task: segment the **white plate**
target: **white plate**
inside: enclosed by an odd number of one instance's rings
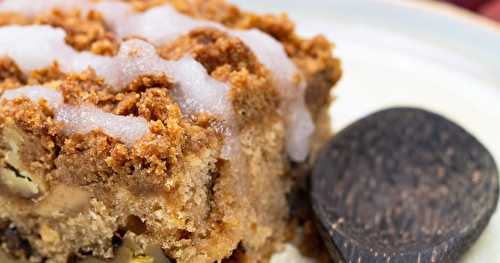
[[[232,0],[243,8],[261,12],[287,12],[296,23],[300,34],[307,36],[323,33],[337,44],[336,54],[343,60],[344,76],[334,93],[338,98],[331,110],[334,128],[338,130],[368,113],[391,106],[418,106],[438,112],[456,121],[478,137],[493,153],[496,159],[500,162],[500,26],[476,16],[447,5],[428,1],[376,0],[272,0]],[[486,231],[462,261],[466,263],[487,262],[500,262],[500,213],[496,213]],[[302,262],[291,248],[275,258],[275,262]]]

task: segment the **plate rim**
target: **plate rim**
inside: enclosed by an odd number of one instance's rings
[[[471,26],[478,26],[491,32],[499,36],[500,38],[500,23],[488,18],[472,12],[464,8],[459,7],[447,2],[438,1],[434,0],[411,0],[407,1],[395,0],[377,0],[378,2],[382,2],[385,4],[392,5],[401,8],[409,8],[418,9],[425,12],[433,13],[437,15],[444,15],[452,18],[461,20],[461,22],[468,24]]]

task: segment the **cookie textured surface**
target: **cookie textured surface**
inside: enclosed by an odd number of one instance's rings
[[[349,262],[456,262],[480,235],[488,223],[496,208],[499,196],[498,169],[492,156],[478,140],[458,125],[436,114],[413,108],[394,108],[375,113],[358,121],[342,131],[324,148],[314,169],[312,180],[312,193],[313,205],[324,237],[333,256],[339,260]]]
[[[179,262],[267,262],[272,254],[280,249],[287,236],[290,221],[287,194],[295,181],[290,174],[291,165],[306,166],[314,159],[316,150],[330,132],[327,111],[330,101],[330,91],[341,75],[339,62],[332,54],[332,44],[321,36],[304,40],[294,33],[294,24],[285,16],[259,15],[242,12],[234,6],[220,0],[124,1],[41,1],[34,3],[13,0],[0,2],[0,88],[2,95],[0,110],[0,249],[12,258],[34,262],[63,262],[95,259],[145,262],[163,256]]]

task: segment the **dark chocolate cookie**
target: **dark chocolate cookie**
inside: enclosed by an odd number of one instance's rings
[[[312,179],[311,194],[313,206],[322,235],[333,257],[337,260],[348,262],[456,262],[479,236],[486,226],[496,207],[499,193],[497,168],[493,157],[479,141],[458,125],[436,114],[413,108],[394,108],[373,114],[355,123],[342,131],[325,146],[315,166]]]

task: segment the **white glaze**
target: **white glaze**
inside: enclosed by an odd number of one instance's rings
[[[68,10],[72,9],[76,7],[84,8],[90,4],[87,0],[8,0],[6,1],[0,1],[0,12],[13,12],[23,14],[29,16],[33,16],[38,14],[42,14],[48,12],[53,9],[56,8],[64,10]]]
[[[64,123],[64,130],[66,134],[71,134],[76,133],[85,134],[98,129],[102,130],[106,134],[127,144],[128,145],[132,145],[147,134],[149,130],[147,121],[141,117],[124,116],[116,115],[111,113],[105,112],[94,106],[76,106],[64,105],[57,110],[56,119]]]
[[[47,11],[55,7],[66,9],[71,8],[80,8],[84,11],[94,9],[102,13],[107,21],[120,38],[135,37],[141,37],[146,39],[157,46],[170,42],[196,28],[209,27],[223,31],[242,40],[254,53],[262,64],[266,66],[271,72],[275,83],[284,99],[282,112],[287,118],[287,149],[290,157],[296,161],[302,161],[306,158],[309,151],[309,139],[314,130],[314,126],[311,117],[304,100],[305,86],[296,83],[298,71],[295,65],[288,57],[281,43],[270,36],[256,29],[243,31],[229,29],[220,24],[208,21],[200,20],[181,14],[168,4],[152,8],[142,13],[136,13],[129,4],[116,1],[104,1],[97,3],[93,3],[86,1],[77,1],[61,4],[61,0],[44,1],[45,3],[30,8],[30,1],[6,0],[0,4],[0,11],[14,11],[30,15],[39,12]],[[117,75],[117,71],[111,73],[112,68],[101,66],[107,63],[100,61],[88,53],[83,52],[74,62],[87,61],[86,65],[92,66],[98,74]],[[212,102],[216,96],[216,101],[221,102],[220,94],[209,94],[205,89],[203,93],[181,91],[184,95],[183,102],[189,106],[196,105],[195,109],[199,109],[201,99],[189,97],[191,95],[209,96],[208,101]],[[185,68],[200,72],[199,66],[194,63],[186,63]],[[82,67],[82,63],[75,63],[70,66],[66,64],[68,70],[74,70]],[[109,82],[116,87],[124,86],[119,77],[113,83],[113,79]],[[183,71],[182,75],[184,79],[189,78],[189,74]],[[125,80],[130,79],[132,75],[121,78]],[[140,73],[148,69],[141,68]],[[220,108],[222,104],[218,103],[216,107]],[[68,52],[74,58],[75,55]]]
[[[95,130],[101,130],[106,134],[123,142],[128,145],[132,145],[147,134],[149,130],[147,121],[141,117],[121,116],[105,112],[94,106],[72,106],[63,104],[63,97],[61,93],[48,87],[38,86],[26,86],[19,88],[5,91],[0,99],[11,100],[20,97],[26,97],[35,102],[45,99],[55,112],[55,119],[64,123],[64,133],[69,134],[78,133],[85,134]]]
[[[1,99],[10,100],[20,97],[26,97],[32,101],[37,102],[43,99],[46,100],[49,105],[54,109],[60,107],[63,103],[63,98],[62,94],[50,88],[41,86],[25,86],[20,88],[8,90],[2,94]]]
[[[165,5],[153,8],[143,13],[135,13],[131,6],[122,2],[108,1],[93,6],[101,12],[121,38],[136,36],[144,37],[156,45],[161,45],[173,41],[180,36],[197,28],[215,28],[240,39],[251,49],[261,63],[267,67],[271,72],[275,83],[285,100],[283,110],[283,114],[287,115],[287,147],[290,157],[296,161],[304,161],[309,151],[309,139],[314,131],[314,125],[304,99],[305,87],[301,84],[296,84],[295,79],[298,73],[297,68],[288,56],[280,42],[259,30],[233,30],[226,28],[220,24],[208,21],[194,19],[188,16],[181,14],[169,5]]]
[[[150,44],[141,40],[128,40],[122,44],[119,54],[107,68],[114,68],[115,73],[107,76],[111,83],[118,87],[126,85],[141,75],[150,74],[163,74],[173,77],[177,85],[173,92],[182,109],[187,113],[206,112],[218,115],[222,115],[226,119],[230,118],[231,110],[228,98],[229,86],[210,77],[202,65],[190,57],[185,57],[178,61],[168,61],[163,59],[158,56],[154,47]]]
[[[56,60],[66,72],[79,72],[92,67],[99,76],[103,77],[114,89],[119,90],[141,75],[152,74],[164,74],[168,76],[174,76],[174,80],[177,84],[176,94],[181,106],[187,113],[204,112],[227,116],[231,110],[227,97],[229,88],[226,84],[217,81],[210,77],[203,66],[190,57],[186,57],[178,61],[168,61],[160,58],[152,45],[144,41],[134,39],[123,42],[118,55],[112,58],[95,55],[89,52],[76,52],[64,42],[65,34],[63,30],[45,26],[7,26],[0,28],[0,54],[13,58],[21,69],[26,72],[49,66]]]

